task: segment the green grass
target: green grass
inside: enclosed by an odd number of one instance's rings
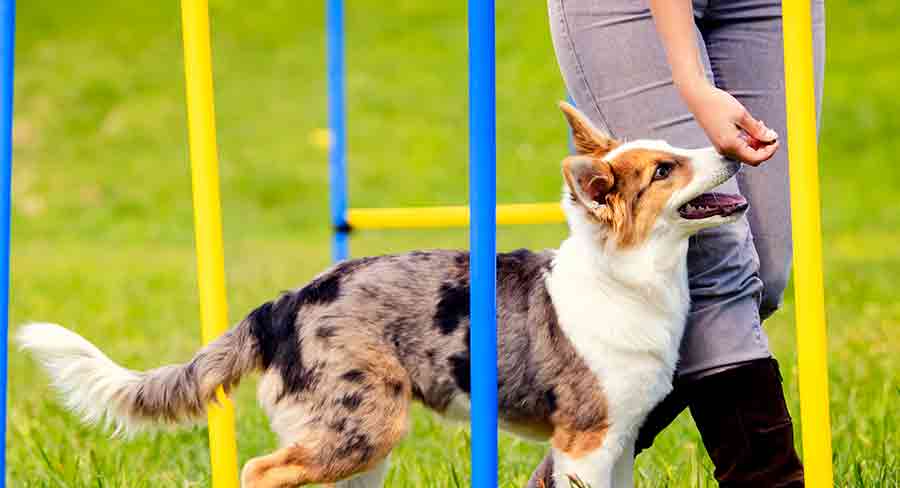
[[[19,3],[14,188],[14,228],[11,321],[50,320],[74,327],[129,367],[145,368],[188,358],[200,342],[177,2],[49,1]],[[838,487],[900,487],[900,439],[897,406],[900,399],[900,303],[896,289],[900,266],[900,214],[897,210],[900,141],[900,69],[896,63],[898,6],[894,0],[836,0],[828,2],[828,68],[821,151],[835,473]],[[227,270],[232,319],[279,291],[305,282],[329,262],[326,154],[313,137],[325,124],[323,2],[213,0],[212,8]],[[355,206],[461,203],[466,200],[466,43],[464,2],[358,0],[347,4],[351,195]],[[147,435],[125,442],[83,426],[60,407],[33,361],[14,351],[12,361],[8,481],[13,486],[118,487],[206,486],[210,482],[205,428]],[[499,199],[506,202],[551,201],[559,194],[558,162],[565,151],[564,126],[554,102],[564,96],[550,42],[544,4],[503,0],[498,6]],[[395,453],[388,486],[466,486],[469,433],[417,409],[410,434]],[[711,465],[686,413],[637,461],[640,486],[712,486]],[[425,247],[466,247],[465,230],[371,233],[353,237],[355,255]],[[275,446],[249,381],[236,393],[241,463]],[[791,412],[798,415],[793,309],[791,299],[767,327],[785,374]],[[547,448],[503,436],[500,478],[502,487],[521,487]],[[566,233],[562,225],[500,230],[501,248],[555,246]]]

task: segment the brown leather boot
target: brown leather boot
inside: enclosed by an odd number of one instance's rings
[[[674,391],[654,409],[641,429],[635,445],[638,453],[652,444],[654,438],[688,406],[715,467],[715,476],[721,488],[803,488],[803,469],[794,447],[791,419],[785,404],[777,362],[773,359],[760,359],[741,364],[729,369],[696,379],[683,378],[676,381]],[[553,466],[552,458],[548,455],[532,475],[527,488],[555,488],[552,477]]]
[[[689,407],[707,450],[715,466],[714,474],[721,488],[802,488],[804,484],[803,468],[795,449],[792,422],[784,398],[778,364],[773,358],[752,361],[731,369],[689,382]]]

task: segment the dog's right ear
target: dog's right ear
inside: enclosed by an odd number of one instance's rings
[[[619,141],[617,141],[601,130],[597,128],[579,111],[567,102],[561,101],[559,105],[567,120],[571,128],[573,141],[577,154],[584,155],[591,155],[597,157],[602,157],[607,153],[619,145]]]
[[[563,173],[565,181],[576,201],[585,207],[594,216],[602,219],[602,211],[606,203],[606,196],[613,188],[615,181],[610,164],[598,158],[583,156],[570,156],[563,161]]]

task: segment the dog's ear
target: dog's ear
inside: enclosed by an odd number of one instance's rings
[[[567,120],[571,128],[573,141],[577,154],[585,155],[589,154],[597,157],[601,157],[619,145],[619,141],[617,141],[601,130],[597,128],[579,111],[567,102],[561,101],[559,105]]]
[[[576,201],[582,205],[591,213],[600,218],[600,213],[606,202],[606,196],[613,188],[615,181],[611,166],[601,159],[587,156],[570,156],[563,161],[563,173],[565,181]]]

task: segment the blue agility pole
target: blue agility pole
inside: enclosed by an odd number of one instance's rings
[[[332,256],[334,261],[346,259],[349,255],[348,228],[345,218],[348,203],[346,173],[346,131],[345,108],[344,59],[344,23],[343,0],[327,0],[326,10],[327,48],[328,114],[329,127],[330,203],[333,238]]]
[[[15,0],[0,0],[0,77],[0,312],[0,344],[2,348],[0,355],[0,440],[3,444],[0,454],[0,488],[5,487],[6,471],[6,438],[8,363],[7,351],[8,337],[9,273],[10,239],[11,188],[13,98],[14,46],[15,16]]]
[[[472,488],[495,488],[497,483],[497,361],[496,290],[496,135],[495,102],[495,11],[494,0],[470,0],[468,6],[469,74],[470,201],[471,223],[470,237],[471,301],[471,428]]]

